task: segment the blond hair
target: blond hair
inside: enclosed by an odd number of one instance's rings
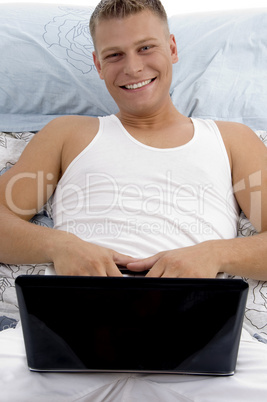
[[[101,21],[110,19],[115,18],[124,18],[128,16],[136,14],[143,11],[148,10],[152,12],[160,18],[166,25],[167,31],[169,32],[168,24],[168,20],[166,12],[160,0],[101,0],[95,9],[91,16],[89,25],[92,38],[95,44],[95,32],[97,24]]]

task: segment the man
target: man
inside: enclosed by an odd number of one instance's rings
[[[108,0],[100,2],[91,18],[90,27],[95,46],[94,61],[99,74],[119,107],[119,114],[100,119],[72,116],[57,119],[48,124],[29,144],[17,164],[0,179],[1,222],[0,260],[7,263],[37,263],[52,262],[57,274],[119,276],[118,263],[134,271],[150,270],[147,276],[165,277],[215,277],[220,272],[263,280],[267,278],[266,260],[267,254],[267,214],[266,210],[267,190],[267,160],[265,147],[249,128],[239,124],[190,119],[180,114],[172,104],[169,92],[172,76],[172,65],[178,61],[177,49],[174,36],[169,34],[166,14],[160,2],[139,0],[123,1]],[[123,400],[148,400],[158,387],[168,401],[179,400],[225,401],[228,396],[231,400],[250,401],[253,397],[262,402],[266,398],[267,347],[254,341],[244,332],[241,343],[237,374],[231,378],[171,377],[151,376],[149,384],[138,377],[114,375],[95,376],[83,375],[72,377],[56,376],[52,374],[33,378],[25,367],[21,334],[3,331],[2,340],[6,349],[5,371],[0,367],[8,385],[14,372],[19,376],[26,400],[41,400],[42,386],[58,400],[75,400],[79,396],[82,400],[95,401],[101,387],[107,387],[112,393],[121,381],[138,385]],[[54,192],[53,211],[56,230],[32,225],[28,220]],[[252,238],[235,239],[239,205],[260,233]],[[251,180],[261,194],[261,198],[256,204],[250,192]],[[31,381],[35,382],[34,392],[29,387]],[[15,400],[16,390],[11,394]],[[111,396],[108,400],[117,400]]]

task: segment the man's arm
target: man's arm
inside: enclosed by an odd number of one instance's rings
[[[267,280],[267,150],[265,146],[249,128],[240,124],[219,122],[217,124],[221,132],[228,154],[232,172],[234,192],[240,207],[256,229],[259,234],[252,237],[221,240],[207,241],[191,247],[159,253],[149,258],[128,264],[128,268],[135,271],[141,271],[145,269],[150,269],[148,276],[191,277],[214,277],[220,272],[226,272],[232,275],[247,277],[260,280]]]
[[[16,165],[0,177],[0,261],[6,263],[22,264],[27,263],[40,263],[53,262],[57,273],[62,274],[91,275],[121,275],[115,264],[125,265],[131,259],[112,250],[103,248],[83,241],[74,235],[61,231],[35,225],[27,221],[44,205],[56,187],[61,175],[73,158],[80,153],[82,147],[93,138],[97,130],[93,121],[94,128],[91,133],[88,127],[90,120],[69,117],[57,119],[50,123],[34,137],[25,149]],[[73,141],[73,136],[77,136]]]
[[[222,134],[229,156],[232,167],[232,177],[235,196],[240,207],[256,229],[259,234],[252,237],[234,239],[225,241],[223,245],[227,253],[225,257],[221,245],[218,245],[223,263],[224,271],[231,274],[262,280],[267,280],[267,149],[254,132],[244,125],[231,123],[217,122],[218,126]]]
[[[44,247],[49,247],[49,239],[53,236],[53,232],[46,228],[38,227],[28,222],[31,217],[36,214],[48,199],[54,190],[60,176],[61,168],[61,159],[62,145],[64,141],[61,131],[57,127],[56,121],[49,124],[42,131],[35,135],[25,149],[16,165],[0,177],[0,223],[1,227],[0,236],[0,258],[1,262],[10,263],[29,263],[48,262],[48,258],[43,256],[45,249],[42,250],[42,241],[45,242]]]

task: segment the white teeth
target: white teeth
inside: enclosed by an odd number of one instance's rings
[[[152,82],[152,79],[148,80],[143,82],[141,82],[137,84],[130,85],[126,85],[124,86],[128,89],[135,89],[140,88],[147,85]]]

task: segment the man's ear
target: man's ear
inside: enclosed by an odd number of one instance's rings
[[[94,63],[99,75],[100,79],[104,80],[102,79],[104,79],[102,75],[101,65],[99,60],[95,51],[93,51],[93,59]]]
[[[172,61],[173,64],[177,63],[179,59],[178,56],[177,46],[176,42],[175,37],[172,33],[170,36],[170,46]]]

